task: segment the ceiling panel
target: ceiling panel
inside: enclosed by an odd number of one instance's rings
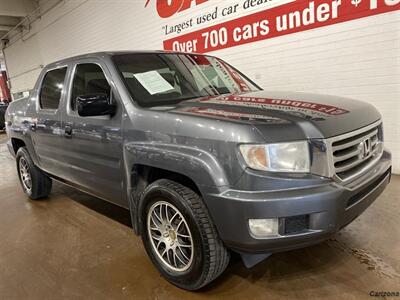
[[[21,22],[21,20],[38,7],[38,2],[33,0],[12,0],[14,1],[6,0],[0,0],[0,38],[3,38],[6,33],[10,30],[14,28],[17,24]]]

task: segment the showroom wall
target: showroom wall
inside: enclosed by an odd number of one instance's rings
[[[400,174],[400,127],[397,122],[400,117],[400,0],[329,0],[317,1],[301,0],[297,1],[267,0],[192,0],[116,0],[110,1],[90,0],[40,1],[42,15],[20,34],[13,35],[4,51],[11,82],[12,93],[19,93],[31,89],[42,66],[56,60],[78,54],[103,50],[176,49],[211,53],[221,57],[239,68],[267,90],[285,90],[304,91],[344,96],[366,101],[376,106],[384,116],[386,144],[394,154],[394,171]]]

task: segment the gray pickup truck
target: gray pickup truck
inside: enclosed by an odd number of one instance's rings
[[[199,289],[219,276],[228,265],[231,250],[240,253],[246,266],[250,267],[273,253],[308,246],[325,240],[359,216],[383,191],[391,178],[391,154],[384,149],[381,116],[374,107],[366,103],[343,98],[303,93],[279,92],[266,92],[233,67],[216,57],[193,54],[158,52],[110,52],[90,54],[62,60],[44,67],[29,97],[11,103],[5,115],[9,149],[16,158],[17,169],[23,190],[32,199],[41,199],[51,194],[52,178],[130,210],[134,231],[141,236],[148,255],[165,278],[179,287],[190,290]]]

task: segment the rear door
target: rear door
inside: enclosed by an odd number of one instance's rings
[[[73,68],[67,99],[65,111],[63,115],[64,146],[63,150],[65,162],[69,164],[68,180],[80,186],[85,190],[122,206],[126,206],[124,188],[122,160],[122,133],[121,128],[123,108],[118,98],[117,91],[112,88],[111,77],[106,67],[101,61],[86,59],[77,64]],[[117,105],[116,115],[110,116],[82,117],[78,115],[75,106],[75,100],[79,95],[108,94]]]
[[[40,83],[37,90],[37,98],[35,110],[35,116],[30,125],[32,140],[37,155],[38,163],[41,168],[49,173],[62,177],[62,174],[66,167],[60,152],[62,137],[62,123],[61,125],[62,106],[65,99],[66,89],[65,89],[67,73],[68,68],[66,64],[61,66],[45,71],[39,79]]]

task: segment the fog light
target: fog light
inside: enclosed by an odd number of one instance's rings
[[[278,217],[273,219],[250,219],[249,222],[249,226],[251,234],[256,238],[264,238],[279,235],[278,230],[279,232],[279,221]]]

